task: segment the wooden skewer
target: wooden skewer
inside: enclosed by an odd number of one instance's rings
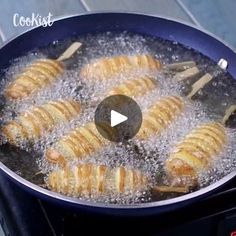
[[[63,52],[61,56],[56,60],[61,61],[62,61],[67,59],[71,57],[82,45],[80,42],[75,42],[71,44],[69,48],[65,49],[67,50]]]
[[[208,83],[213,79],[213,76],[208,73],[207,73],[203,76],[197,81],[192,85],[192,89],[190,93],[186,96],[191,99],[194,95]]]
[[[185,81],[183,80],[189,79],[195,76],[200,73],[200,72],[198,68],[198,67],[195,66],[193,67],[178,73],[174,75],[173,79],[179,82],[180,81]]]
[[[153,187],[153,190],[157,192],[168,193],[188,193],[190,189],[189,190],[189,186],[166,186],[162,185],[164,186],[157,186]]]
[[[39,171],[35,173],[34,176],[36,176],[44,173],[41,171]]]
[[[225,114],[222,120],[222,123],[225,125],[231,115],[235,112],[236,112],[236,105],[231,105],[225,112]]]
[[[46,183],[44,184],[39,184],[39,186],[43,188],[47,188],[47,184]]]
[[[177,71],[181,71],[194,67],[196,67],[196,63],[193,61],[186,61],[184,62],[179,62],[166,65],[163,67],[166,69]]]

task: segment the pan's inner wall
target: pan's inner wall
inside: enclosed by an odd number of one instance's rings
[[[9,62],[13,59],[24,55],[28,52],[37,48],[48,45],[51,42],[89,33],[112,31],[127,31],[144,34],[155,36],[165,39],[178,42],[197,50],[217,62],[219,59],[224,58],[229,62],[228,70],[235,79],[236,75],[236,56],[234,52],[219,41],[213,37],[192,27],[176,22],[156,17],[136,14],[120,13],[98,13],[96,14],[77,16],[56,21],[54,23],[51,27],[44,28],[40,27],[30,31],[16,38],[1,48],[0,56],[1,60],[0,64],[0,68],[5,68],[9,66]]]

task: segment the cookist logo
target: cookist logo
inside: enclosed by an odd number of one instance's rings
[[[41,16],[40,14],[32,13],[30,17],[21,16],[19,13],[15,13],[13,16],[13,23],[14,27],[28,27],[41,26],[45,27],[52,26],[54,22],[53,23],[52,17],[53,15],[49,12],[47,16]]]

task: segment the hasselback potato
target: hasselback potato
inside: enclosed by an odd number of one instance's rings
[[[131,169],[123,167],[111,168],[104,165],[99,165],[90,163],[86,163],[71,167],[65,167],[65,168],[53,171],[49,174],[48,181],[48,185],[51,190],[67,195],[72,196],[78,196],[96,194],[103,194],[131,192],[140,191],[146,188],[148,184],[148,178],[142,173],[138,170]]]
[[[105,145],[107,141],[99,134],[94,123],[91,122],[86,124],[71,131],[66,135],[62,137],[51,147],[46,151],[46,157],[49,162],[56,163],[64,164],[68,160],[81,159],[97,151]],[[107,130],[108,134],[109,136],[109,132]]]
[[[174,150],[170,155],[165,164],[168,175],[172,178],[178,178],[182,184],[190,184],[195,182],[197,178],[199,173],[205,172],[207,169],[211,167],[214,160],[222,151],[227,141],[227,137],[226,130],[221,124],[216,122],[211,123],[203,124],[193,130],[179,143],[177,145]]]
[[[149,138],[151,135],[159,133],[171,123],[183,109],[184,104],[183,104],[183,99],[177,96],[169,96],[163,98],[159,100],[155,103],[144,113],[141,127],[137,135],[138,138],[143,139]]]
[[[134,72],[136,70],[144,70],[147,72],[151,72],[156,71],[161,69],[161,65],[159,61],[150,55],[141,54],[137,54],[137,55],[128,56],[126,55],[122,55],[110,57],[101,58],[93,61],[83,66],[80,73],[81,78],[87,79],[104,80],[110,79],[118,75],[123,72],[126,73]]]
[[[136,79],[133,79],[127,80],[121,84],[111,89],[107,94],[108,96],[115,95],[122,95],[131,96],[131,97],[144,95],[152,90],[156,87],[157,83],[155,79],[149,76],[143,76]]]
[[[40,59],[35,61],[24,69],[6,88],[4,92],[6,98],[14,100],[18,99],[22,99],[28,96],[34,92],[52,83],[57,79],[59,75],[63,73],[64,69],[63,68],[63,64],[61,61],[49,59]]]
[[[56,125],[60,123],[67,122],[75,117],[79,114],[81,109],[80,105],[77,101],[65,99],[67,100],[63,100],[51,101],[40,106],[36,106],[25,112],[16,117],[16,119],[7,123],[7,124],[3,126],[2,131],[3,135],[7,138],[8,141],[15,144],[22,141],[31,140],[31,141],[40,137],[45,133],[43,132],[50,131]]]

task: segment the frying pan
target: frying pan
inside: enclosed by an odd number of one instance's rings
[[[55,40],[61,40],[89,33],[99,33],[109,31],[126,31],[148,35],[178,42],[184,45],[192,48],[207,56],[217,63],[222,58],[228,61],[228,71],[234,79],[236,76],[236,53],[225,44],[208,33],[191,26],[178,22],[166,19],[148,15],[129,13],[94,13],[90,14],[73,16],[60,19],[54,22],[52,26],[47,28],[39,27],[33,29],[7,42],[0,50],[0,69],[2,71],[10,65],[10,61],[25,54],[30,51],[37,48],[46,46]],[[97,203],[85,201],[61,195],[43,188],[25,179],[14,172],[14,169],[0,162],[1,173],[7,176],[10,180],[15,182],[18,186],[39,198],[76,210],[84,210],[97,213],[129,216],[131,215],[135,216],[154,215],[169,211],[192,204],[220,189],[235,177],[236,171],[232,172],[218,181],[209,186],[185,195],[167,200],[137,204],[127,205]],[[19,152],[15,158],[17,166],[19,164],[24,165],[23,160],[27,160],[31,158],[31,163],[33,158]],[[10,150],[5,150],[5,155],[1,153],[1,161],[8,156]],[[26,163],[28,171],[35,173],[34,167]]]

